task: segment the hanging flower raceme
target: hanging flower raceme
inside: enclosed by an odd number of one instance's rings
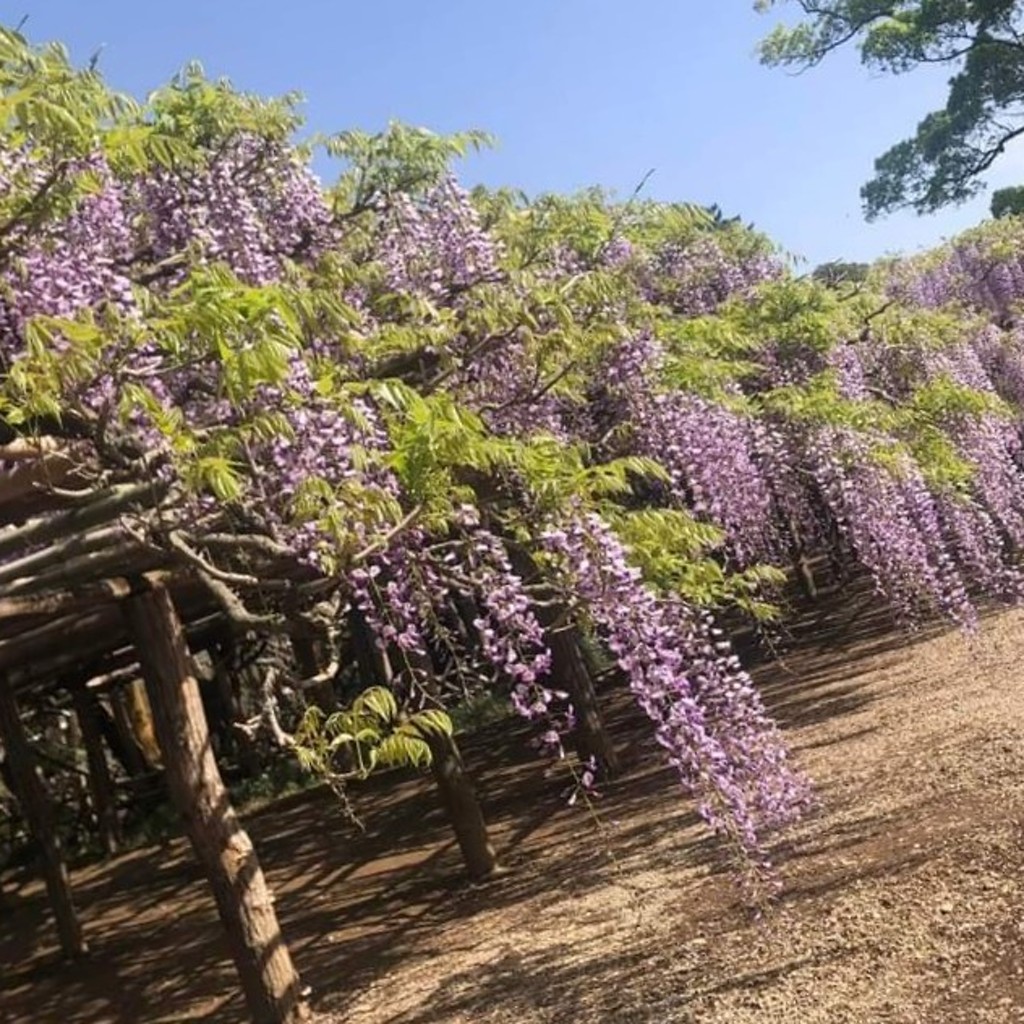
[[[139,252],[152,264],[166,266],[166,280],[181,280],[185,264],[174,265],[174,258],[188,256],[191,261],[223,262],[246,283],[259,284],[279,279],[285,259],[313,259],[337,239],[319,181],[292,151],[255,137],[243,136],[211,157],[207,165],[179,170],[158,169],[132,184],[129,193]]]
[[[549,528],[543,540],[564,585],[600,634],[626,674],[638,704],[654,724],[656,738],[689,791],[696,795],[702,816],[741,855],[749,897],[755,897],[771,879],[765,842],[767,833],[797,818],[810,804],[808,784],[791,763],[782,739],[752,684],[707,615],[674,598],[659,598],[643,581],[638,570],[629,564],[624,547],[597,515],[578,515]]]
[[[599,256],[600,266],[613,269],[623,266],[636,256],[638,250],[626,237],[616,234],[600,249]]]
[[[1024,333],[1019,329],[1003,331],[992,324],[975,334],[971,342],[973,349],[996,393],[1016,411],[1019,421],[1024,415]]]
[[[803,458],[806,432],[796,425],[776,420],[765,419],[752,422],[751,428],[753,436],[752,449],[761,475],[770,491],[777,530],[774,538],[775,550],[780,558],[784,554],[783,546],[788,544],[790,555],[825,549],[829,545],[828,524],[815,486],[804,471]]]
[[[776,259],[762,252],[743,254],[728,252],[713,236],[707,235],[687,244],[669,243],[656,252],[649,267],[650,278],[647,289],[652,300],[670,306],[675,312],[687,316],[702,316],[713,312],[729,298],[749,295],[758,284],[779,277],[783,269]]]
[[[571,404],[550,390],[540,388],[527,341],[521,335],[498,339],[486,350],[466,359],[464,367],[454,376],[449,386],[462,404],[479,412],[493,433],[504,436],[526,437],[543,433],[568,441],[571,437],[566,421],[571,412]]]
[[[1021,256],[1022,232],[1020,218],[1009,218],[984,225],[936,251],[914,259],[893,262],[889,265],[887,286],[891,295],[908,304],[932,309],[955,304],[1000,320],[1011,314],[1024,298],[1024,260]]]
[[[563,706],[565,695],[550,690],[545,683],[552,661],[531,599],[520,576],[513,569],[502,540],[480,525],[477,511],[468,505],[457,510],[452,536],[439,540],[414,527],[404,532],[349,574],[354,599],[383,651],[393,647],[417,656],[420,664],[431,663],[435,683],[464,697],[489,688],[509,693],[515,711],[553,729],[553,719],[572,713]]]
[[[658,386],[658,375],[664,351],[650,336],[644,335],[615,347],[597,376],[606,386],[630,454],[649,457],[660,463],[669,476],[670,500],[688,508],[699,518],[725,529],[730,553],[740,566],[778,557],[781,543],[775,520],[771,491],[756,457],[756,424],[752,419],[707,399],[678,390],[666,390]]]
[[[896,456],[886,464],[868,436],[840,427],[821,427],[809,435],[806,452],[807,464],[834,519],[860,562],[872,573],[878,590],[886,597],[900,621],[913,625],[923,613],[936,611],[965,626],[973,625],[975,612],[963,580],[945,540],[936,501],[916,464],[908,457]],[[884,444],[885,438],[878,438],[874,445]]]
[[[132,238],[123,188],[111,175],[101,155],[72,163],[62,172],[67,183],[81,193],[73,199],[66,214],[59,211],[41,223],[16,251],[1,279],[6,298],[8,333],[4,340],[4,354],[8,359],[23,346],[25,321],[36,315],[67,318],[105,302],[125,309],[133,305],[131,283],[124,269],[132,252]],[[30,188],[43,189],[47,172],[25,155],[19,162],[19,173],[9,172],[8,183],[14,178],[23,190],[26,186],[21,177],[28,175]]]
[[[862,400],[870,398],[869,369],[864,364],[870,360],[870,354],[865,352],[863,345],[847,344],[838,346],[827,355],[827,364],[836,372],[839,394],[846,400]]]
[[[1009,602],[1017,602],[1024,599],[1024,573],[1017,564],[995,519],[978,501],[967,495],[949,492],[936,497],[937,510],[943,534],[964,579],[981,593]]]
[[[992,415],[980,417],[961,417],[959,421],[950,422],[948,428],[956,443],[960,454],[968,460],[973,470],[970,483],[973,492],[1005,534],[1014,548],[1019,551],[1024,545],[1024,478],[1021,474],[1022,447],[1019,433],[1012,423]]]
[[[1017,550],[1024,542],[1024,478],[1021,474],[1022,444],[1020,424],[1005,410],[995,407],[1001,391],[1013,398],[1017,366],[1011,348],[999,344],[992,336],[1004,333],[991,326],[970,342],[941,347],[929,344],[888,346],[878,341],[856,347],[860,359],[870,367],[862,375],[862,382],[869,378],[876,391],[894,402],[910,402],[921,389],[951,386],[976,399],[991,398],[993,407],[964,409],[948,401],[948,411],[935,413],[935,418],[971,470],[970,487],[974,497]],[[967,524],[960,513],[958,537]],[[978,538],[978,545],[987,546],[984,536]],[[989,531],[977,520],[984,535]]]

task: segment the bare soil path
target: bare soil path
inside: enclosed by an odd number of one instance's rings
[[[633,766],[625,778],[607,787],[593,814],[565,806],[566,774],[542,764],[501,732],[476,738],[469,758],[511,873],[484,888],[463,885],[456,851],[430,790],[419,779],[381,780],[360,798],[367,833],[354,833],[326,795],[315,794],[277,804],[248,821],[277,897],[286,937],[325,1021],[358,1024],[907,1024],[1007,1024],[1024,1021],[1024,610],[989,616],[974,639],[943,631],[909,638],[885,628],[860,596],[802,625],[788,654],[754,672],[822,799],[820,811],[786,836],[777,853],[785,875],[785,894],[767,919],[753,923],[738,904],[733,884],[669,772],[659,769],[644,728],[620,693],[606,694],[615,729]],[[227,1024],[244,1018],[211,902],[183,843],[75,871],[73,880],[93,954],[81,965],[60,965],[40,886],[25,882],[0,910],[0,1021],[4,1024]]]

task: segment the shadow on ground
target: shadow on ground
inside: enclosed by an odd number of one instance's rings
[[[465,744],[466,761],[478,783],[499,850],[511,872],[485,887],[466,886],[451,835],[431,790],[420,777],[396,773],[361,786],[357,800],[366,831],[352,827],[328,793],[317,791],[279,802],[246,819],[274,891],[285,937],[316,1000],[343,1006],[345,992],[368,985],[403,959],[443,943],[446,923],[548,893],[581,893],[607,882],[608,840],[620,865],[648,865],[658,854],[651,831],[678,830],[671,857],[718,871],[720,850],[703,832],[669,771],[661,768],[647,728],[624,690],[611,685],[600,696],[628,768],[622,778],[604,787],[598,815],[615,826],[594,843],[591,818],[565,803],[570,777],[534,758],[525,730],[502,725],[478,733]],[[77,964],[60,963],[40,884],[22,879],[0,904],[0,1023],[135,1024],[171,1021],[222,1024],[245,1018],[214,907],[197,866],[181,841],[75,872],[74,887],[92,954]],[[742,652],[783,728],[796,728],[827,718],[851,720],[837,743],[868,728],[857,716],[870,699],[866,683],[879,672],[879,657],[894,656],[927,635],[896,633],[863,584],[796,618],[780,656],[772,661],[749,645]],[[400,1018],[408,1024],[431,1024],[502,1000],[527,999],[534,1007],[574,1005],[602,990],[608,1020],[622,1020],[616,995],[623,972],[679,980],[680,963],[652,964],[650,950],[617,950],[580,968],[570,947],[534,956],[515,953],[465,975],[453,974],[431,998],[429,1014]],[[793,859],[865,844],[885,828],[886,821],[866,816],[783,851]],[[896,858],[848,871],[902,871],[908,864]],[[765,979],[737,977],[730,985],[756,987]],[[820,879],[822,887],[842,884],[841,874]],[[709,923],[722,908],[703,908]]]

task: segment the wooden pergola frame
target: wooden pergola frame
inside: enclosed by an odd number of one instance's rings
[[[124,528],[124,518],[157,507],[166,490],[155,483],[120,484],[97,491],[65,490],[81,480],[75,461],[49,441],[15,441],[0,450],[0,557],[0,728],[17,800],[40,853],[41,866],[63,954],[74,959],[87,953],[87,940],[79,923],[52,809],[24,728],[19,703],[53,688],[67,690],[79,718],[93,786],[94,807],[107,843],[116,832],[116,814],[109,800],[109,775],[96,721],[90,711],[89,691],[144,678],[168,788],[215,899],[254,1024],[294,1024],[309,1017],[302,984],[281,935],[271,895],[252,844],[232,807],[214,756],[189,643],[198,651],[231,626],[230,617],[202,572],[172,551],[141,542],[136,531]]]

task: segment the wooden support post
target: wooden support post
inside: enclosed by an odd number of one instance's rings
[[[156,736],[151,705],[147,695],[145,683],[140,679],[133,679],[124,687],[123,692],[129,722],[135,741],[145,760],[147,770],[158,770],[161,766],[160,750]]]
[[[118,738],[116,749],[119,753],[119,758],[129,775],[133,778],[147,775],[151,771],[136,737],[127,705],[127,697],[124,687],[118,687],[110,692],[109,696],[114,727]],[[111,744],[112,749],[116,748]]]
[[[818,596],[818,590],[809,556],[804,544],[801,529],[794,516],[790,516],[788,522],[790,542],[790,554],[796,581],[804,597],[809,601],[815,601]]]
[[[224,709],[229,726],[229,738],[232,744],[236,738],[233,724],[241,720],[238,704],[230,673],[226,667],[215,663],[212,685],[218,703]]]
[[[6,748],[14,794],[33,838],[37,843],[49,901],[55,917],[61,948],[67,959],[76,958],[86,953],[87,949],[73,902],[69,878],[47,791],[37,773],[34,756],[20,718],[18,705],[8,679],[0,677],[0,735]]]
[[[233,810],[214,758],[197,681],[192,674],[183,630],[166,588],[154,583],[127,600],[125,608],[146,683],[170,792],[184,820],[191,844],[210,881],[253,1024],[292,1024],[309,1019],[300,979],[281,934],[271,896],[252,844]]]
[[[87,759],[89,788],[92,806],[102,847],[106,855],[110,856],[117,852],[121,843],[120,825],[118,818],[114,787],[104,747],[99,707],[96,696],[83,685],[74,685],[70,688],[75,713],[79,723]]]
[[[474,881],[482,881],[499,872],[499,866],[495,852],[490,840],[487,826],[477,794],[466,772],[454,738],[442,735],[432,735],[428,740],[432,756],[431,770],[444,808],[456,837],[469,877]]]

